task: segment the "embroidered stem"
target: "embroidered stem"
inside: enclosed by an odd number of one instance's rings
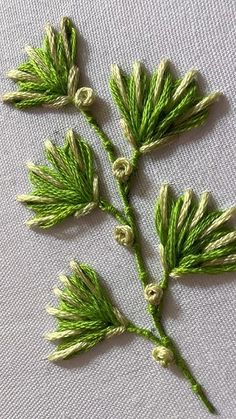
[[[166,333],[161,323],[160,317],[158,321],[159,312],[156,317],[155,312],[154,314],[155,324],[161,337],[161,344],[166,347],[170,349],[173,353],[175,358],[175,363],[179,368],[182,372],[183,376],[187,379],[190,384],[192,390],[200,399],[206,407],[210,413],[216,413],[216,410],[205,394],[202,387],[195,378],[189,368],[186,362],[182,356],[181,356],[179,351],[176,347],[172,340]],[[158,308],[155,309],[158,311]]]
[[[126,331],[130,333],[133,333],[142,337],[147,340],[148,340],[153,343],[158,345],[161,343],[160,339],[156,336],[150,331],[144,328],[139,327],[133,324],[131,324],[127,326]]]
[[[135,239],[133,248],[134,250],[135,260],[139,278],[144,288],[148,283],[148,279],[149,277],[142,254],[140,242],[139,234],[136,223],[134,212],[132,207],[129,202],[127,185],[117,180],[117,188],[123,203],[124,209],[125,214],[129,225],[132,229],[134,234]],[[82,113],[85,117],[87,121],[92,127],[95,131],[99,137],[102,143],[103,147],[107,153],[109,158],[110,163],[113,164],[116,157],[115,153],[115,149],[111,141],[101,128],[93,116],[87,111],[82,111]],[[140,154],[137,150],[133,153],[132,159],[132,163],[136,169],[137,168],[138,160]]]
[[[127,326],[127,331],[137,334],[147,339],[156,344],[168,347],[174,354],[176,364],[182,372],[185,378],[189,381],[192,390],[201,400],[206,407],[211,413],[215,413],[215,408],[207,398],[200,384],[196,381],[189,368],[172,341],[165,332],[161,322],[161,316],[162,304],[159,306],[154,306],[148,303],[148,312],[152,315],[154,323],[160,335],[161,339],[158,338],[150,332],[146,330],[133,325]],[[129,201],[129,187],[117,179],[117,188],[123,203],[125,215],[130,227],[132,228],[134,236],[134,243],[133,247],[138,276],[144,288],[149,284],[149,276],[142,254],[140,237],[133,208]],[[87,112],[82,111],[88,122],[93,128],[101,140],[103,146],[108,155],[111,165],[115,160],[115,150],[111,141],[99,126],[95,119]],[[137,169],[140,153],[136,150],[134,150],[131,160],[135,170]],[[168,286],[169,273],[166,271],[163,278],[160,283],[164,291],[167,290]],[[112,210],[108,212],[117,218],[117,212]]]
[[[124,215],[116,208],[109,202],[105,199],[100,199],[98,206],[101,210],[111,215],[120,223],[126,225],[128,222]]]
[[[101,128],[100,128],[98,123],[94,117],[93,117],[89,111],[85,110],[84,109],[81,113],[83,114],[87,121],[89,125],[91,125],[94,130],[100,139],[103,147],[106,152],[107,152],[110,162],[113,163],[115,159],[115,149],[111,141]]]
[[[144,288],[148,284],[149,280],[149,276],[142,254],[139,232],[137,226],[134,211],[130,204],[129,199],[125,185],[119,182],[117,182],[119,190],[120,195],[124,206],[124,211],[127,218],[129,222],[129,224],[133,231],[134,235],[134,243],[133,247],[136,266],[139,278]]]

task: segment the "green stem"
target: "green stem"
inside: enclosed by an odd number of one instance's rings
[[[197,394],[203,403],[211,413],[215,413],[215,409],[214,407],[207,398],[200,384],[196,381],[189,368],[172,341],[165,332],[161,322],[161,311],[162,307],[156,307],[149,304],[148,309],[153,318],[154,323],[160,335],[161,340],[147,330],[130,324],[127,329],[130,333],[134,333],[143,337],[156,344],[161,344],[169,348],[173,351],[175,358],[175,362],[185,377],[189,382],[194,393]],[[129,201],[129,186],[117,181],[118,190],[123,203],[126,219],[124,219],[122,214],[111,205],[108,203],[103,200],[100,207],[114,216],[119,221],[123,224],[122,220],[128,222],[134,233],[135,242],[133,247],[138,276],[144,288],[149,282],[149,276],[142,254],[140,238],[135,216],[134,211]],[[100,138],[103,146],[107,153],[111,164],[113,163],[116,157],[114,146],[110,140],[99,126],[95,119],[86,111],[82,111],[83,114],[88,122],[93,128]],[[132,155],[131,160],[135,171],[137,168],[140,155],[139,151],[135,150]],[[161,282],[161,285],[165,291],[168,287],[169,274],[166,272]]]
[[[137,268],[139,278],[144,288],[148,283],[149,277],[144,261],[142,254],[140,242],[139,233],[137,228],[136,223],[134,212],[129,202],[128,195],[128,190],[127,186],[121,182],[117,181],[117,185],[119,193],[123,203],[125,213],[128,223],[132,229],[135,237],[134,252],[135,260]],[[108,137],[99,126],[99,125],[93,116],[87,111],[82,111],[82,113],[86,119],[89,124],[95,131],[101,140],[103,147],[107,153],[111,164],[113,163],[116,157],[115,149],[111,141]],[[140,154],[138,150],[134,150],[132,157],[132,163],[135,169],[137,168],[138,160]]]
[[[161,344],[162,344],[172,350],[175,358],[175,363],[181,371],[183,375],[187,380],[190,384],[193,393],[197,395],[202,402],[206,407],[210,413],[216,413],[216,410],[205,394],[202,387],[195,378],[192,373],[183,357],[181,355],[179,351],[176,347],[174,343],[171,339],[166,333],[162,324],[160,318],[158,320],[159,313],[156,317],[154,312],[153,315],[156,327],[161,337]]]
[[[126,188],[126,185],[118,181],[117,182],[118,190],[123,203],[124,209],[125,214],[131,228],[132,228],[134,236],[134,243],[133,248],[136,266],[139,278],[144,288],[148,284],[149,280],[149,276],[142,254],[139,232],[137,226],[136,220],[133,208],[130,204]]]
[[[161,301],[158,307],[159,316],[161,319],[161,315],[163,308],[164,298],[168,288],[169,282],[169,272],[165,271],[163,276],[159,284],[162,288],[163,289],[163,293]]]
[[[139,158],[141,154],[139,150],[138,149],[134,149],[132,153],[131,158],[130,160],[134,170],[135,171],[137,170]]]
[[[160,343],[160,339],[156,336],[150,331],[144,328],[139,327],[131,323],[127,326],[126,332],[133,333],[142,337],[147,340],[148,340],[157,345],[161,344]]]
[[[210,413],[217,413],[214,407],[211,403],[207,398],[202,387],[195,378],[189,368],[186,362],[180,354],[173,341],[169,338],[160,322],[157,322],[156,325],[160,335],[161,339],[157,337],[150,331],[144,328],[141,328],[131,323],[131,324],[127,326],[127,332],[136,334],[136,335],[140,336],[156,345],[163,345],[171,349],[174,355],[175,359],[175,363],[181,371],[183,375],[189,382],[193,393],[197,395],[206,407]]]
[[[124,215],[116,208],[109,202],[105,199],[101,199],[100,197],[99,203],[98,205],[101,210],[111,215],[120,223],[126,225],[128,222]]]
[[[110,139],[109,138],[99,126],[99,125],[95,119],[91,114],[89,111],[85,110],[81,111],[84,116],[89,124],[94,130],[96,132],[102,143],[103,147],[107,153],[110,161],[112,164],[116,158],[115,151],[115,149]]]

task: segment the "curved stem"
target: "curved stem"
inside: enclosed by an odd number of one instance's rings
[[[95,119],[88,110],[84,110],[80,112],[83,114],[87,121],[92,127],[99,137],[102,143],[103,147],[107,153],[109,158],[110,162],[113,163],[116,157],[115,154],[115,149],[110,139],[109,138],[99,126],[98,122]]]
[[[102,199],[99,200],[99,204],[98,205],[101,210],[111,215],[120,223],[125,225],[129,223],[128,222],[124,215],[108,201],[107,200],[102,198]]]
[[[161,319],[161,313],[163,308],[164,298],[168,288],[169,282],[169,272],[165,271],[163,276],[159,284],[162,288],[163,289],[163,293],[161,301],[158,307],[159,316]]]
[[[140,151],[138,149],[134,149],[132,153],[131,158],[130,160],[132,165],[134,169],[134,171],[136,171],[138,164],[139,158],[141,155]]]
[[[117,181],[118,190],[124,206],[124,210],[128,223],[133,230],[135,238],[134,250],[135,260],[137,268],[139,278],[144,288],[148,283],[149,276],[144,261],[142,254],[140,241],[139,234],[136,223],[134,212],[129,202],[128,193],[129,187],[121,182]],[[84,110],[82,113],[88,122],[92,127],[95,131],[101,140],[103,147],[107,153],[111,164],[113,163],[116,157],[115,149],[112,142],[99,126],[98,122],[95,119],[89,112]],[[132,157],[132,163],[135,169],[137,168],[138,160],[140,154],[138,150],[134,150]],[[109,212],[112,213],[112,211]]]
[[[175,345],[166,333],[161,322],[161,317],[162,305],[158,307],[152,306],[149,303],[148,309],[153,318],[154,323],[160,335],[161,339],[157,337],[151,332],[143,328],[140,328],[132,324],[128,325],[127,331],[141,336],[155,344],[160,344],[170,348],[175,356],[175,362],[184,376],[190,383],[192,391],[196,394],[211,413],[215,413],[215,408],[207,398],[201,386],[192,374],[185,360],[183,359]],[[133,247],[134,251],[135,260],[139,278],[144,288],[149,283],[149,276],[142,254],[140,238],[135,216],[134,211],[129,201],[129,191],[130,181],[127,186],[117,180],[118,190],[123,203],[125,215],[126,218],[110,204],[104,200],[101,201],[99,205],[101,209],[106,211],[113,215],[121,223],[128,222],[133,231],[135,238],[135,242]],[[81,112],[98,135],[101,140],[102,144],[108,155],[111,164],[113,163],[116,157],[114,147],[111,141],[99,126],[94,117],[86,111]],[[135,171],[137,168],[140,152],[135,149],[131,157],[131,161]],[[166,271],[161,282],[162,289],[167,291],[168,285],[169,275]]]

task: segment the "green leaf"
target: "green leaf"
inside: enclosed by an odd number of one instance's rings
[[[121,125],[124,135],[130,143],[142,153],[148,152],[171,141],[173,137],[180,133],[188,131],[203,124],[206,120],[208,116],[208,110],[212,103],[216,101],[219,95],[218,93],[212,93],[206,96],[200,96],[196,78],[196,70],[191,70],[181,79],[176,80],[169,69],[167,60],[162,60],[158,68],[150,78],[147,73],[138,62],[134,63],[132,75],[127,75],[120,70],[117,65],[112,65],[112,72],[110,80],[110,88],[112,97],[118,108],[122,118]]]
[[[232,208],[222,211],[211,211],[208,207],[209,194],[204,192],[199,200],[194,199],[192,190],[187,190],[179,199],[174,199],[170,193],[168,185],[163,185],[155,209],[155,223],[157,232],[160,238],[161,246],[161,255],[164,268],[167,273],[172,277],[178,277],[190,273],[218,273],[223,272],[236,271],[236,230],[229,226],[228,222],[234,213],[236,208]]]
[[[60,222],[71,215],[80,216],[85,215],[94,209],[98,204],[98,179],[94,171],[93,158],[92,151],[88,144],[71,130],[66,133],[65,142],[63,147],[54,146],[48,139],[45,143],[46,157],[52,167],[36,165],[29,163],[28,167],[30,175],[30,180],[33,186],[33,190],[31,194],[18,196],[18,200],[26,204],[29,208],[35,212],[35,217],[27,222],[27,226],[38,226],[44,228],[50,227]]]
[[[79,88],[79,69],[76,64],[77,60],[77,36],[76,29],[69,18],[64,17],[61,22],[61,32],[57,32],[48,24],[45,29],[46,33],[42,48],[38,48],[26,47],[26,52],[29,57],[28,61],[20,65],[16,70],[12,70],[8,72],[7,76],[17,82],[18,91],[4,94],[2,99],[6,102],[12,102],[18,108],[24,108],[42,105],[50,107],[59,108],[69,104],[73,104],[79,108],[83,109],[90,105],[94,99],[94,95],[92,89],[85,87]]]
[[[55,351],[48,356],[49,360],[56,361],[70,357],[78,353],[89,350],[98,343],[103,340],[122,333],[126,330],[127,321],[121,314],[116,307],[113,306],[95,271],[87,265],[71,261],[70,265],[72,272],[71,276],[60,275],[60,280],[63,285],[63,289],[54,289],[55,294],[59,300],[58,308],[48,307],[47,309],[48,313],[56,317],[58,324],[57,330],[46,334],[45,339],[52,341],[57,340],[59,343]]]

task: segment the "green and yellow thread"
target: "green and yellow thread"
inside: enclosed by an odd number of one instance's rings
[[[155,211],[155,226],[160,239],[160,255],[164,272],[163,277],[159,284],[151,283],[142,253],[140,235],[130,197],[131,182],[141,156],[171,142],[179,135],[203,124],[207,119],[210,106],[218,99],[220,93],[211,93],[205,96],[199,92],[196,70],[191,70],[181,79],[175,79],[169,68],[168,61],[164,58],[150,78],[139,62],[134,62],[132,74],[127,75],[116,65],[112,66],[110,85],[111,94],[121,116],[120,123],[124,136],[132,147],[131,158],[117,157],[113,143],[100,127],[95,118],[88,109],[96,97],[90,87],[79,87],[79,69],[77,65],[77,37],[76,30],[69,18],[62,18],[61,32],[56,32],[51,26],[47,26],[43,48],[26,47],[29,60],[7,74],[17,82],[18,91],[3,95],[3,101],[12,102],[18,109],[41,105],[58,109],[68,104],[76,106],[99,137],[112,166],[112,170],[123,205],[123,211],[119,211],[105,198],[100,196],[97,176],[94,169],[92,151],[86,142],[70,130],[66,135],[64,147],[56,147],[50,141],[45,142],[46,156],[50,166],[28,164],[33,190],[30,195],[22,195],[17,198],[35,212],[35,216],[27,225],[48,228],[72,215],[81,216],[97,208],[113,216],[119,223],[114,232],[114,236],[118,243],[132,250],[149,312],[153,318],[159,337],[148,330],[132,324],[112,305],[95,272],[88,266],[71,261],[72,274],[68,277],[64,275],[59,277],[64,289],[55,288],[54,292],[59,301],[58,308],[48,307],[47,312],[58,319],[58,329],[46,335],[47,340],[59,340],[59,346],[48,358],[54,361],[67,358],[79,352],[88,350],[102,340],[124,332],[134,333],[155,344],[152,353],[153,358],[165,367],[174,361],[191,385],[192,391],[197,394],[211,413],[214,409],[171,339],[164,330],[161,318],[164,294],[167,290],[169,278],[178,278],[187,273],[216,273],[236,270],[236,232],[226,225],[235,210],[209,211],[208,206],[209,193],[205,192],[198,201],[194,200],[192,190],[188,190],[176,200],[171,197],[168,185],[162,185]]]

